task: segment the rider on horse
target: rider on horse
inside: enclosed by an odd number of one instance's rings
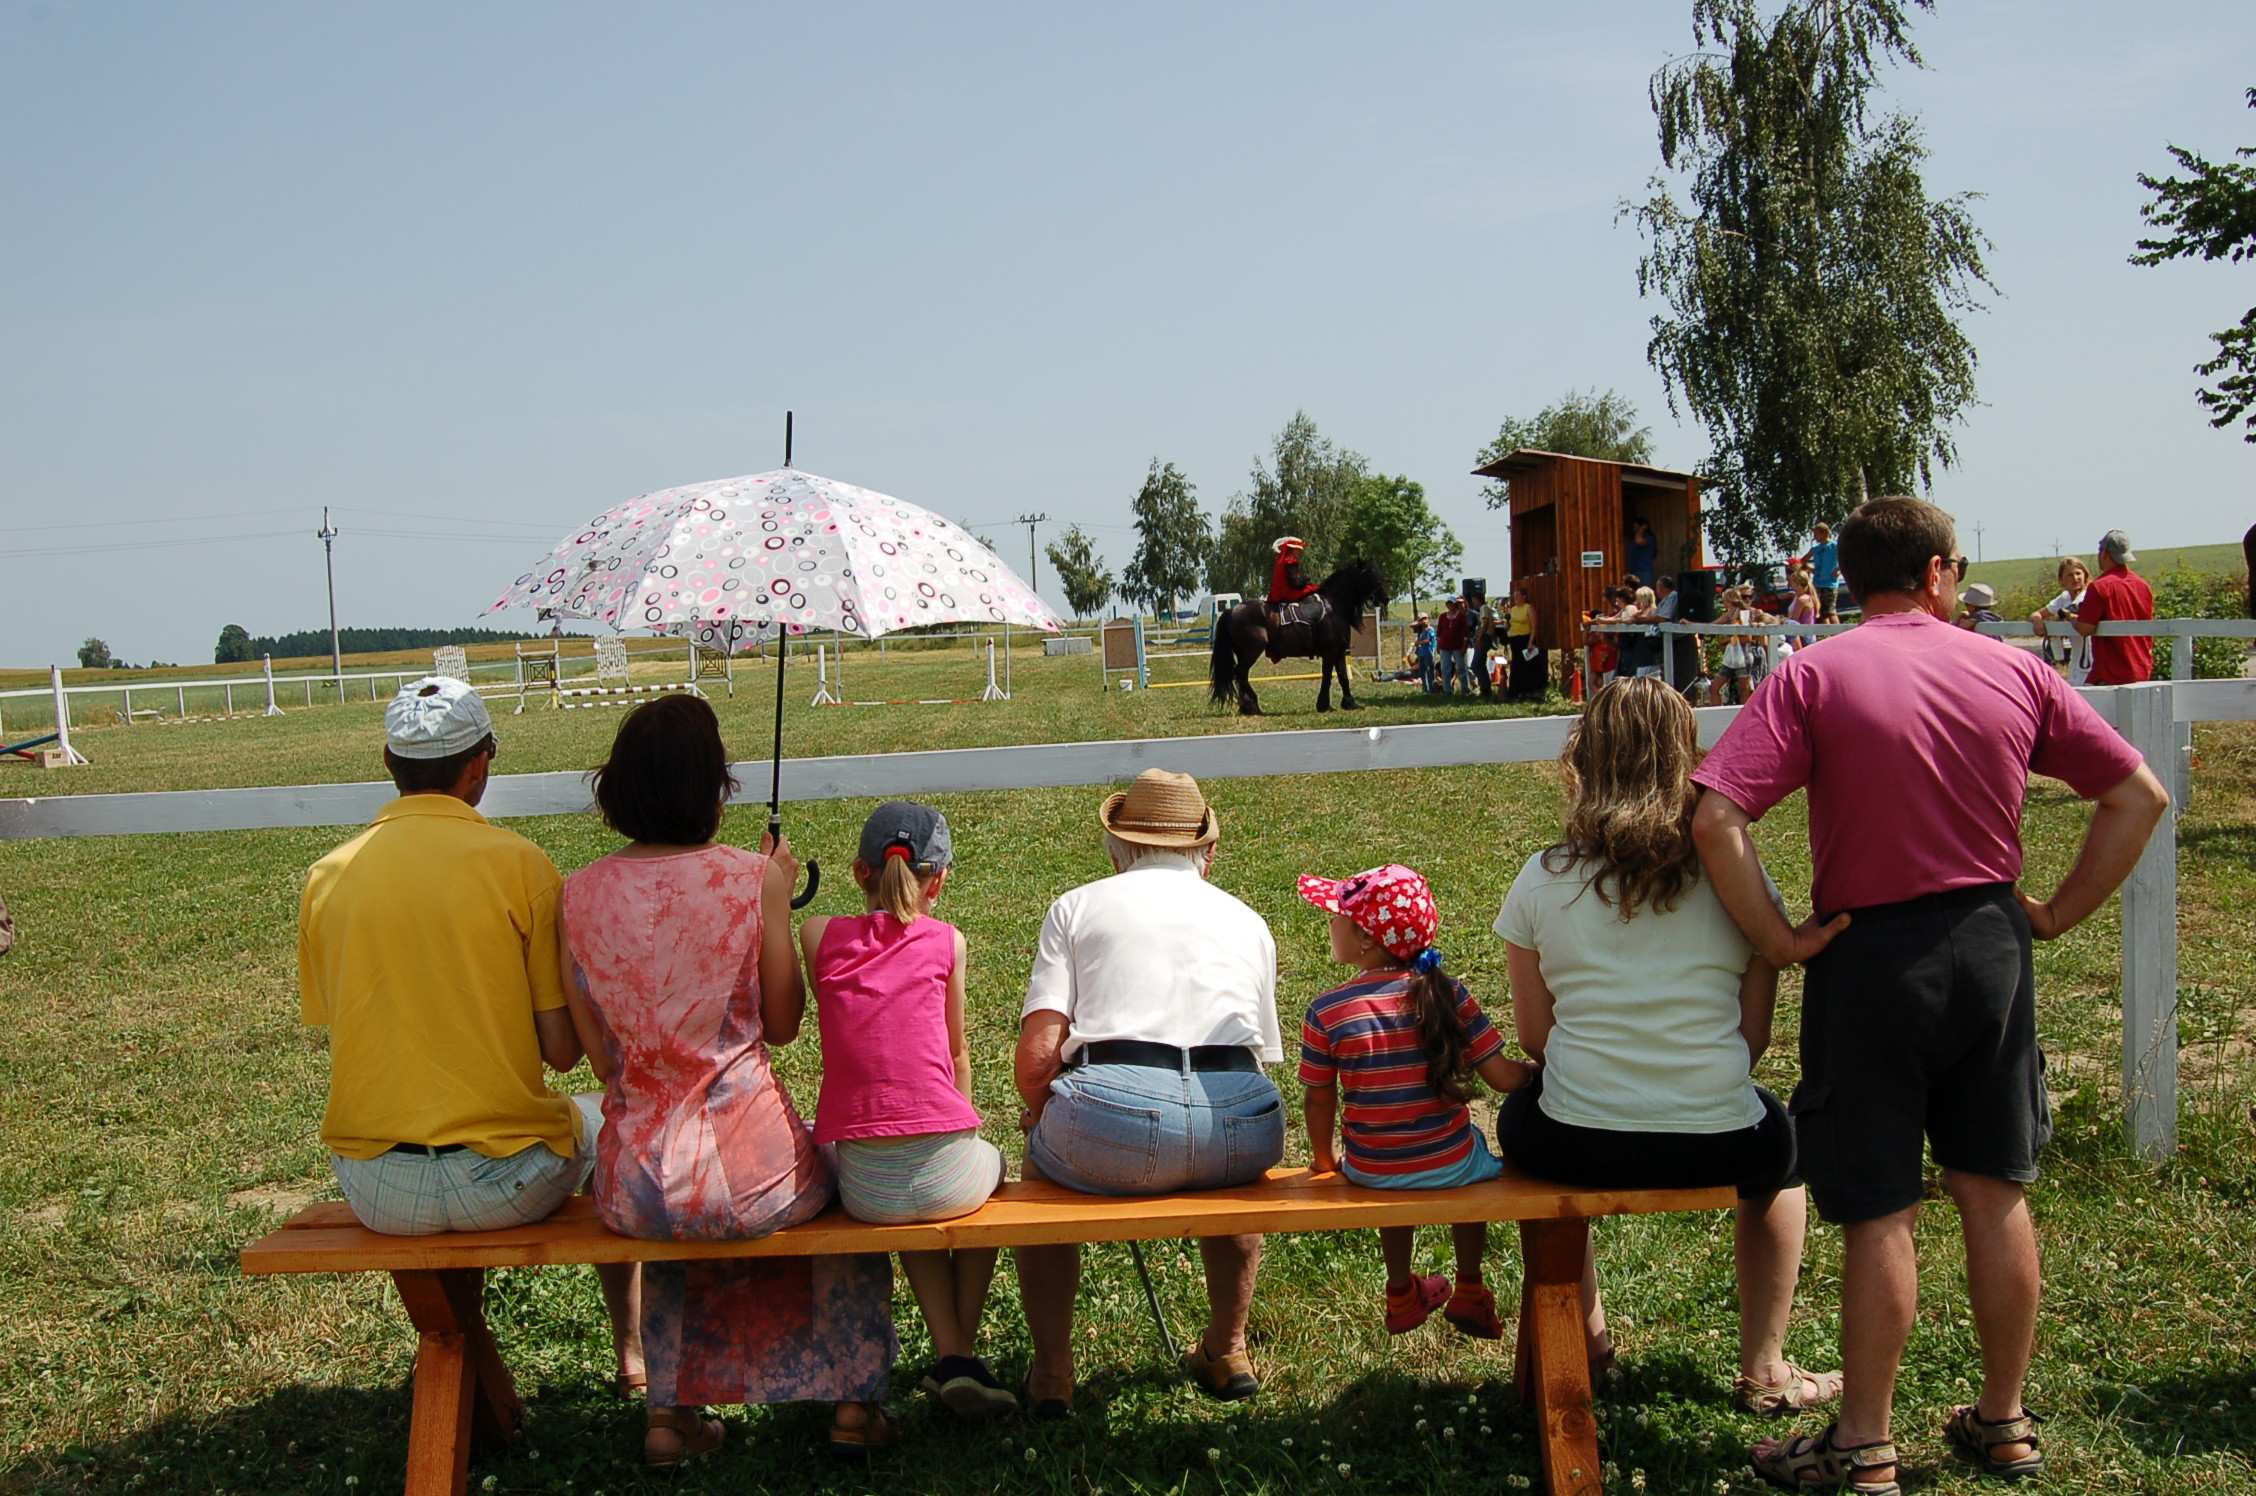
[[[1288,535],[1277,539],[1273,545],[1275,559],[1266,602],[1270,630],[1269,657],[1273,663],[1281,658],[1278,629],[1288,619],[1286,605],[1300,601],[1318,592],[1318,585],[1305,580],[1301,564],[1306,542],[1298,537]]]

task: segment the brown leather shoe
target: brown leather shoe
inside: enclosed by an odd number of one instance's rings
[[[1220,1401],[1233,1402],[1252,1398],[1260,1389],[1260,1384],[1252,1369],[1249,1355],[1242,1351],[1212,1358],[1201,1343],[1183,1354],[1181,1363],[1194,1384],[1206,1395]]]

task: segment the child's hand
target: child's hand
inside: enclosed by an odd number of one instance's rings
[[[790,843],[787,836],[779,838],[770,833],[763,833],[759,849],[761,853],[783,869],[788,876],[789,882],[795,886],[802,866],[792,852]]]

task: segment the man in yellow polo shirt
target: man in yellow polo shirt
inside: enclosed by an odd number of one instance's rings
[[[543,850],[477,813],[496,751],[490,716],[474,689],[458,679],[432,676],[407,684],[387,707],[384,762],[400,794],[370,826],[313,866],[301,902],[298,953],[303,1020],[330,1029],[332,1079],[321,1133],[345,1198],[365,1226],[394,1235],[493,1229],[541,1220],[587,1184],[592,1172],[601,1093],[569,1098],[547,1088],[542,1067],[570,1071],[583,1055],[566,1006],[556,921],[560,874]],[[640,1368],[627,1307],[632,1268],[604,1273],[621,1347],[623,1386]]]

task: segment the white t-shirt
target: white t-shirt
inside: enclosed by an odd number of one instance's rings
[[[1063,1012],[1070,1022],[1062,1057],[1069,1062],[1085,1044],[1115,1039],[1140,1040],[1177,1046],[1236,1045],[1254,1049],[1262,1061],[1275,1064],[1284,1058],[1274,997],[1278,964],[1273,938],[1263,918],[1232,895],[1206,881],[1187,860],[1162,856],[1066,893],[1053,903],[1042,925],[1022,1017],[1041,1011]]]
[[[2071,686],[2087,685],[2092,663],[2092,644],[2089,638],[2054,639],[2048,636],[2046,643],[2046,658],[2066,661],[2067,679]],[[2047,614],[2057,618],[2074,618],[2079,612],[2083,596],[2080,592],[2072,594],[2063,588],[2045,607]],[[2064,656],[2058,652],[2064,649],[2068,651]]]
[[[1703,877],[1665,914],[1643,908],[1627,923],[1589,887],[1581,865],[1553,874],[1538,853],[1525,862],[1495,920],[1494,931],[1509,943],[1535,952],[1554,1000],[1555,1026],[1545,1046],[1541,1107],[1549,1117],[1564,1124],[1605,1130],[1713,1134],[1755,1126],[1764,1114],[1750,1080],[1750,1057],[1740,1027],[1739,982],[1755,952]]]

